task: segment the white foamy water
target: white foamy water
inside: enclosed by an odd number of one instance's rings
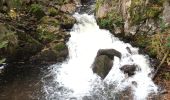
[[[147,58],[143,55],[138,54],[138,48],[133,48],[130,44],[122,42],[117,38],[113,36],[110,32],[106,30],[100,29],[99,28],[93,15],[81,14],[83,15],[77,14],[73,15],[77,20],[77,24],[75,24],[71,32],[70,31],[71,36],[67,44],[69,49],[69,59],[60,65],[58,64],[52,66],[53,69],[51,70],[54,75],[54,77],[53,81],[59,83],[59,85],[71,90],[73,92],[68,92],[66,93],[68,97],[74,97],[79,99],[77,100],[82,100],[82,97],[85,96],[89,95],[95,90],[93,90],[96,86],[100,87],[104,87],[104,83],[109,84],[107,85],[115,83],[116,88],[112,89],[110,89],[111,93],[111,95],[113,91],[113,96],[115,91],[119,91],[123,90],[128,87],[131,87],[134,96],[134,100],[145,100],[149,93],[155,92],[155,94],[157,90],[157,86],[153,83],[151,79],[148,75],[152,70],[149,66],[149,62]],[[101,49],[110,49],[112,48],[122,53],[122,58],[120,59],[116,57],[115,58],[113,62],[114,62],[114,64],[111,70],[107,76],[104,80],[101,80],[97,75],[92,72],[92,70],[91,66],[93,62],[98,50]],[[135,75],[131,77],[127,77],[124,73],[121,72],[119,68],[124,65],[133,65],[131,64],[135,64],[139,66],[140,70],[136,71]],[[131,55],[127,50],[127,47],[131,49],[132,53]],[[66,96],[64,95],[58,91],[53,91],[55,92],[60,95]],[[60,100],[65,100],[62,96],[61,96]],[[135,81],[137,85],[131,84]],[[105,92],[104,89],[103,92]],[[105,99],[100,99],[103,100]]]

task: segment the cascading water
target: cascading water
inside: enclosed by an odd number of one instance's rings
[[[116,100],[116,92],[122,91],[130,87],[133,94],[133,99],[138,100],[145,100],[147,96],[151,93],[157,93],[157,86],[153,83],[151,78],[149,76],[152,70],[149,65],[149,61],[146,56],[138,54],[138,48],[133,48],[130,44],[122,42],[117,38],[112,35],[109,31],[101,29],[100,30],[98,26],[93,15],[83,14],[79,14],[77,13],[73,15],[77,20],[77,24],[75,24],[71,32],[70,31],[71,36],[67,44],[69,49],[69,56],[68,60],[61,64],[58,64],[51,66],[51,73],[53,77],[51,84],[51,87],[49,84],[44,86],[45,92],[46,90],[47,99],[66,100],[86,100],[85,98],[89,97],[88,100]],[[91,66],[99,49],[108,49],[112,48],[122,53],[122,58],[120,59],[116,57],[114,58],[113,65],[112,69],[104,80],[101,80],[97,75],[92,72]],[[131,77],[126,77],[126,75],[121,72],[119,68],[124,65],[131,65],[134,64],[140,66],[140,70],[135,72],[135,75]],[[131,54],[128,52],[127,47],[131,48]],[[112,88],[108,86],[113,85]]]

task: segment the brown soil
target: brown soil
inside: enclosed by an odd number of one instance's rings
[[[163,65],[159,72],[155,80],[155,83],[159,85],[158,86],[164,87],[162,88],[165,89],[164,93],[160,94],[160,98],[162,98],[159,100],[170,100],[170,66],[168,65],[164,66]],[[169,73],[169,75],[165,76],[165,73]]]

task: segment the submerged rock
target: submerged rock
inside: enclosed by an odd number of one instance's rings
[[[126,75],[127,73],[129,77],[130,76],[134,75],[136,70],[137,70],[137,65],[125,65],[121,67],[120,70],[124,72]]]
[[[98,52],[94,62],[92,66],[93,66],[92,68],[93,72],[100,76],[103,80],[104,79],[110,71],[113,65],[114,56],[116,56],[120,58],[121,58],[121,53],[113,49],[101,49],[99,50],[98,51]]]

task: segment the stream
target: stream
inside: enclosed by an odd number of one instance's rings
[[[133,100],[146,100],[150,94],[156,94],[158,88],[153,82],[151,78],[151,73],[153,70],[150,66],[149,57],[138,53],[139,48],[132,47],[129,43],[125,43],[114,36],[108,30],[100,29],[96,22],[95,18],[93,14],[81,13],[75,13],[73,16],[76,18],[77,22],[74,26],[70,32],[71,36],[67,44],[69,51],[69,56],[66,61],[49,66],[37,65],[12,65],[7,69],[5,70],[5,74],[0,76],[0,100]],[[92,65],[96,55],[99,49],[114,49],[122,53],[121,59],[114,57],[113,66],[111,70],[104,80],[92,72]],[[128,77],[118,69],[124,65],[133,65],[133,64],[137,65],[139,68],[132,77]],[[127,46],[131,51],[133,53],[128,53]]]

